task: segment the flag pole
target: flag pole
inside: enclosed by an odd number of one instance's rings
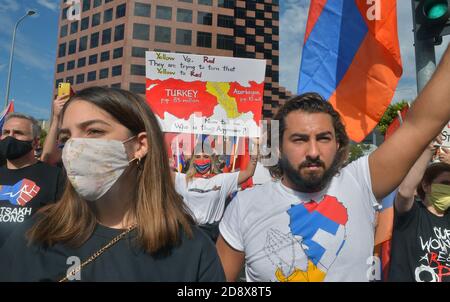
[[[235,168],[236,158],[237,160],[237,155],[236,153],[238,148],[239,142],[239,137],[236,137],[236,144],[234,146],[233,161],[232,168],[231,172],[234,172]]]

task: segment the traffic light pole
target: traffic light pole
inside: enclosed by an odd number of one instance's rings
[[[435,49],[435,43],[434,39],[420,40],[417,37],[417,33],[418,32],[414,31],[414,39],[415,55],[416,69],[417,91],[419,93],[430,79],[436,68]],[[412,4],[412,8],[413,24],[415,27],[416,21],[415,9],[416,10],[415,0],[411,0]]]
[[[416,69],[417,91],[419,94],[426,84],[430,79],[436,68],[435,56],[434,39],[420,41],[415,38],[415,55]]]

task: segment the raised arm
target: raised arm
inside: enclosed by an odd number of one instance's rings
[[[59,96],[53,101],[52,116],[50,127],[44,143],[43,149],[40,160],[49,164],[54,165],[58,163],[61,158],[61,150],[57,148],[58,130],[59,117],[61,110],[64,105],[68,100],[69,96],[65,95],[66,96]]]
[[[259,139],[255,138],[257,139],[252,139],[252,148],[250,148],[251,152],[250,162],[248,164],[245,170],[240,171],[239,173],[238,180],[238,185],[242,184],[254,175],[256,169],[258,157],[259,155]]]
[[[437,69],[432,78],[420,94],[414,103],[401,127],[384,143],[375,151],[369,157],[369,164],[372,183],[372,188],[375,196],[380,199],[390,193],[394,188],[398,186],[418,158],[423,152],[428,144],[438,135],[450,118],[450,87],[449,83],[450,75],[450,49],[448,46]]]
[[[436,150],[436,146],[432,142],[425,150],[410,170],[400,185],[395,200],[395,206],[396,210],[400,213],[406,212],[410,210],[414,202],[414,196],[417,188],[420,184],[426,169],[432,157]]]

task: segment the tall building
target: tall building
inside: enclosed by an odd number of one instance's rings
[[[81,15],[79,20],[67,20],[67,12],[70,6],[67,0],[62,0],[61,5],[61,12],[59,21],[58,44],[55,72],[55,95],[58,82],[71,82],[76,91],[93,85],[119,87],[141,94],[145,94],[145,51],[150,50],[173,52],[267,59],[266,79],[264,97],[263,114],[264,118],[271,118],[280,103],[291,94],[279,85],[279,0],[257,0],[253,1],[235,0],[81,0]]]

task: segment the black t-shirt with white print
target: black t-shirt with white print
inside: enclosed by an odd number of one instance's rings
[[[193,237],[189,238],[185,233],[180,230],[181,244],[153,255],[146,252],[136,244],[136,229],[127,234],[94,260],[82,268],[80,273],[75,275],[70,281],[92,282],[97,281],[133,281],[148,282],[152,281],[177,282],[225,282],[225,277],[223,269],[214,244],[204,233],[193,225]],[[28,245],[25,235],[35,220],[36,216],[19,227],[8,239],[0,250],[0,282],[15,282],[58,281],[70,271],[82,263],[114,238],[123,232],[123,230],[112,229],[98,224],[92,235],[81,247],[73,248],[65,244],[59,243],[49,247],[38,244]]]
[[[428,211],[421,201],[415,201],[410,211],[400,214],[395,209],[394,224],[391,251],[391,260],[389,276],[389,281],[421,282],[425,281],[444,282],[450,282],[450,215],[448,211],[443,217],[437,216]]]
[[[6,239],[17,226],[25,221],[35,213],[40,208],[45,205],[57,201],[61,195],[64,187],[65,178],[61,169],[39,161],[37,163],[20,169],[9,169],[5,166],[0,167],[0,248]]]

